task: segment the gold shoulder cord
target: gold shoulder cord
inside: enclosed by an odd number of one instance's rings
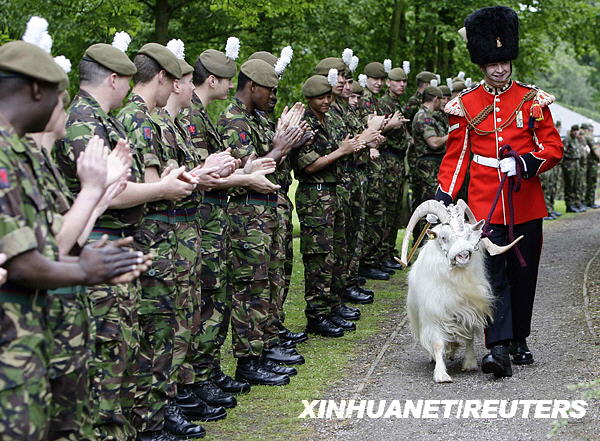
[[[497,128],[489,131],[478,129],[477,126],[487,118],[492,112],[494,107],[491,105],[486,106],[482,111],[473,118],[470,115],[463,104],[462,97],[459,97],[458,101],[460,106],[463,111],[468,124],[467,125],[479,135],[485,135],[497,132],[501,129],[503,129],[510,125],[515,118],[517,114],[521,109],[525,102],[532,100],[537,95],[537,91],[535,89],[531,89],[522,99],[518,106],[513,112],[510,118]]]

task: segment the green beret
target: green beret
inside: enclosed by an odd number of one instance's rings
[[[579,125],[576,124],[571,126],[571,131],[580,130],[580,129]]]
[[[436,76],[435,74],[428,71],[422,71],[424,72],[420,72],[416,77],[417,80],[425,82],[429,82],[436,78]]]
[[[320,96],[331,93],[332,88],[327,79],[327,78],[321,75],[313,75],[304,83],[302,87],[302,91],[303,95],[307,98],[311,98]]]
[[[253,59],[247,61],[242,65],[240,70],[251,80],[255,83],[263,87],[272,88],[277,86],[279,79],[273,66],[261,59]]]
[[[203,66],[212,74],[220,78],[225,78],[229,79],[235,76],[237,68],[235,61],[227,57],[223,52],[212,49],[206,50],[198,57]]]
[[[386,78],[387,76],[383,64],[379,62],[371,62],[366,65],[364,69],[364,73],[367,77],[376,78]]]
[[[433,86],[429,86],[424,90],[424,94],[426,94],[437,97],[441,98],[443,97],[443,93],[441,89],[438,87]]]
[[[63,105],[65,109],[67,109],[71,101],[71,98],[69,93],[66,89],[63,94]]]
[[[583,123],[580,125],[581,129],[586,130],[590,129],[593,127],[589,124],[587,123]]]
[[[360,85],[358,81],[354,81],[352,85],[352,93],[357,94],[361,94],[364,92],[364,88]]]
[[[124,52],[111,45],[103,43],[99,43],[91,46],[85,51],[84,56],[98,63],[111,71],[123,76],[132,76],[138,71],[135,65]]]
[[[259,52],[255,52],[247,59],[250,60],[255,59],[259,59],[264,61],[273,66],[277,63],[278,58],[271,53],[266,51],[257,51]]]
[[[183,59],[178,59],[182,75],[182,77],[189,74],[193,73],[194,69],[194,68]]]
[[[449,87],[445,85],[443,85],[439,86],[439,88],[442,92],[443,96],[451,96],[451,92],[452,93]]]
[[[182,75],[181,69],[178,58],[165,46],[155,43],[147,43],[136,53],[142,54],[152,58],[166,71],[175,78],[180,79]]]
[[[452,84],[452,92],[458,92],[462,91],[466,89],[466,84],[462,80],[460,81],[453,81]]]
[[[340,73],[345,73],[347,67],[341,58],[330,57],[323,59],[316,65],[315,70],[315,74],[319,75],[323,75],[327,76],[330,69],[335,69]]]
[[[402,68],[392,68],[388,74],[388,78],[393,81],[398,81],[405,80],[409,79],[405,72]]]
[[[6,43],[0,47],[0,71],[16,73],[46,82],[59,84],[62,90],[68,83],[68,78],[65,72],[54,60],[51,55],[35,45],[20,40]]]

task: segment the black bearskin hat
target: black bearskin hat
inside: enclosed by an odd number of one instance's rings
[[[518,57],[519,47],[519,29],[518,16],[513,9],[502,6],[494,6],[476,10],[465,19],[467,46],[472,63],[483,65],[496,62],[513,60]]]

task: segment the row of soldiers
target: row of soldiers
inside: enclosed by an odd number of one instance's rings
[[[3,440],[165,440],[203,437],[205,429],[191,421],[218,421],[237,403],[234,394],[248,391],[252,385],[286,385],[297,372],[291,365],[305,363],[295,347],[311,333],[335,338],[355,329],[361,310],[346,304],[372,304],[375,293],[362,287],[366,278],[387,279],[399,266],[393,261],[397,233],[408,213],[408,189],[411,185],[414,203],[433,197],[448,129],[442,105],[468,84],[461,75],[444,90],[432,72],[417,74],[417,93],[403,104],[410,66],[391,68],[389,61],[368,63],[357,85],[352,76],[359,60],[350,52],[321,60],[301,88],[307,104],[295,103],[275,119],[278,82],[292,56],[288,47],[279,58],[267,52],[256,52],[237,69],[238,40],[229,39],[225,52],[209,49],[200,54],[192,67],[185,60],[183,42],[174,39],[166,46],[148,42],[130,59],[126,54],[130,36],[118,32],[112,45],[100,43],[88,47],[78,65],[80,91],[69,101],[64,59],[49,56],[47,22],[34,16],[23,39],[0,46],[1,250],[6,255],[7,281],[0,289],[0,326],[5,330],[0,355],[0,405]],[[293,173],[299,184],[294,198],[301,228],[300,248],[305,266],[306,332],[293,333],[284,326],[284,308],[292,272],[292,202],[288,195]],[[220,351],[230,327],[237,366],[234,379],[222,372]],[[236,93],[215,124],[205,109],[215,101],[227,99],[237,76]]]
[[[600,159],[600,146],[594,139],[593,124],[583,123],[579,125],[572,125],[563,140],[565,150],[561,165],[542,175],[542,182],[547,207],[549,214],[544,220],[553,220],[562,215],[554,209],[554,203],[560,188],[562,187],[567,212],[584,212],[589,208],[595,209],[600,207],[596,202],[596,192],[598,185],[598,174]],[[557,122],[557,127],[560,127],[560,122]]]

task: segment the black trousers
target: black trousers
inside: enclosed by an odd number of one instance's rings
[[[514,230],[515,237],[524,236],[518,244],[519,249],[527,264],[523,269],[520,264],[513,248],[506,253],[495,256],[486,256],[486,266],[495,299],[493,321],[485,330],[485,343],[487,348],[514,339],[526,338],[530,335],[532,314],[543,238],[542,219],[536,219],[531,221],[515,225]],[[491,224],[492,232],[489,240],[498,245],[508,245],[508,226],[497,224]]]

